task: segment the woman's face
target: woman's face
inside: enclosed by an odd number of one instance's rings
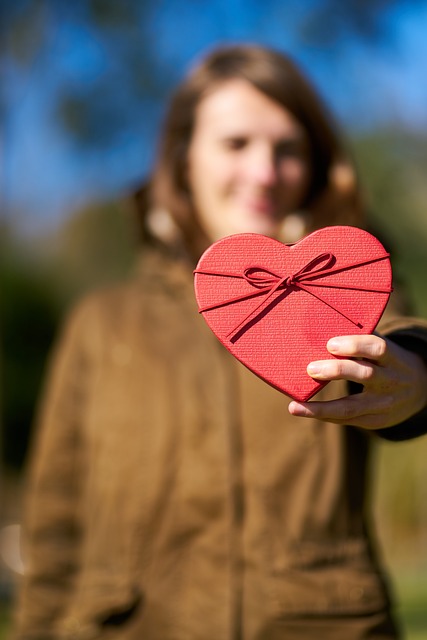
[[[252,232],[277,237],[281,223],[287,214],[297,209],[303,201],[309,187],[311,175],[308,138],[304,128],[288,111],[244,80],[234,79],[224,83],[201,100],[196,111],[194,130],[188,151],[188,179],[194,205],[201,224],[212,241],[235,233]]]

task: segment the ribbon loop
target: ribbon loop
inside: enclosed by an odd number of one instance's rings
[[[257,288],[263,288],[275,285],[281,278],[277,275],[270,271],[262,267],[253,266],[245,269],[243,273],[245,279],[248,283]],[[259,274],[267,274],[263,276]]]
[[[335,263],[335,257],[330,253],[322,253],[311,260],[295,273],[285,277],[280,276],[269,270],[259,266],[255,266],[247,267],[243,273],[244,278],[248,283],[257,288],[270,288],[280,283],[284,287],[290,287],[306,279],[304,277],[316,275],[330,268]]]
[[[330,268],[336,261],[335,256],[329,252],[320,254],[314,258],[310,261],[304,266],[295,274],[295,278],[302,279],[301,276],[308,274],[313,275],[326,270]]]
[[[358,327],[362,329],[362,324],[346,315],[343,311],[310,289],[310,287],[319,287],[358,290],[381,293],[390,294],[392,289],[384,289],[362,288],[357,286],[334,284],[324,284],[311,281],[377,262],[388,258],[390,254],[387,253],[372,259],[344,266],[333,268],[336,263],[336,258],[330,251],[318,255],[309,261],[294,274],[283,276],[278,275],[268,269],[258,266],[250,266],[244,269],[243,274],[238,274],[225,272],[221,273],[196,269],[194,273],[244,279],[258,291],[246,294],[198,309],[201,313],[231,304],[244,301],[259,296],[265,296],[262,301],[251,310],[228,335],[231,339],[237,339],[236,334],[243,332],[255,315],[267,307],[267,303],[276,291],[294,288],[302,290],[310,294]]]

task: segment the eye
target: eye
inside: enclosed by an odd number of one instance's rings
[[[307,158],[307,148],[305,143],[301,140],[284,140],[277,145],[275,149],[276,158],[279,159],[292,158],[304,160]]]
[[[248,142],[247,138],[240,136],[230,136],[222,140],[222,145],[227,149],[233,151],[237,151],[242,149],[246,146]]]

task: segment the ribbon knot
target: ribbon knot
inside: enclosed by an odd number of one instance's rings
[[[377,289],[328,283],[315,283],[314,280],[373,263],[388,258],[389,254],[387,253],[373,259],[336,268],[332,268],[336,262],[336,258],[331,252],[320,254],[311,260],[294,274],[283,276],[276,274],[268,269],[258,266],[250,266],[244,269],[243,274],[238,274],[226,272],[218,272],[196,269],[193,273],[207,275],[240,278],[246,280],[256,291],[198,309],[201,313],[259,296],[265,296],[262,301],[251,310],[227,336],[234,341],[253,321],[257,313],[261,314],[276,291],[294,288],[303,290],[315,297],[320,301],[344,317],[357,327],[362,328],[362,324],[351,318],[338,308],[311,290],[311,287],[321,287],[342,289],[359,290],[381,293],[390,294],[393,289]]]

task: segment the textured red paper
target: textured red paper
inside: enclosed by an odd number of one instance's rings
[[[195,290],[200,312],[216,336],[239,361],[268,383],[296,400],[303,401],[309,399],[326,384],[315,381],[305,371],[310,361],[334,358],[326,349],[327,339],[341,335],[369,334],[374,330],[387,304],[391,290],[391,267],[388,254],[378,240],[366,231],[354,227],[334,226],[318,230],[293,245],[285,245],[268,237],[256,234],[239,234],[223,238],[208,248],[201,258],[195,271]]]

